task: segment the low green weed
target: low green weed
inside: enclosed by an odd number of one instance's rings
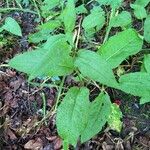
[[[143,46],[143,41],[150,43],[150,17],[148,13],[145,9],[149,2],[149,0],[137,0],[130,6],[134,10],[134,14],[136,18],[144,22],[144,33],[140,34],[133,28],[131,13],[122,9],[123,1],[121,0],[97,0],[93,1],[63,0],[45,0],[42,4],[40,8],[42,16],[45,18],[45,22],[37,27],[38,32],[29,36],[29,41],[33,43],[40,43],[38,48],[32,51],[27,52],[18,55],[9,61],[9,66],[29,75],[29,82],[37,77],[64,77],[58,90],[58,94],[55,108],[56,112],[56,123],[58,133],[63,140],[64,149],[68,149],[69,144],[76,146],[79,139],[81,143],[83,143],[90,139],[102,130],[102,129],[107,122],[111,129],[119,131],[121,130],[121,122],[122,114],[118,106],[112,103],[106,89],[107,87],[114,88],[141,98],[140,103],[142,104],[150,102],[150,54],[145,54],[140,71],[132,73],[126,73],[125,70],[117,76],[115,73],[119,69],[122,62],[130,57],[130,56],[135,55],[141,51]],[[80,82],[79,86],[70,87],[63,98],[61,96],[65,80],[68,75],[74,76]],[[92,83],[100,89],[101,93],[91,102],[89,99],[90,90],[83,84],[88,81]],[[9,24],[17,24],[10,18],[7,18],[3,27],[1,28],[20,36],[21,34],[20,29],[16,26],[16,31],[9,26]],[[104,39],[100,43],[96,43],[95,35],[100,35],[101,33]],[[120,30],[113,37],[109,33],[115,28]],[[104,35],[104,29],[106,34]]]

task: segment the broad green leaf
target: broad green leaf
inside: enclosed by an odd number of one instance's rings
[[[146,42],[150,43],[150,15],[148,16],[147,17],[144,23],[144,38],[146,41]]]
[[[78,53],[78,55],[75,61],[75,66],[78,67],[83,76],[87,77],[93,80],[100,82],[102,84],[109,86],[117,88],[118,84],[112,71],[111,68],[107,62],[100,56],[96,53],[88,50],[80,50]]]
[[[14,68],[18,70],[26,73],[30,75],[29,78],[29,80],[39,76],[60,76],[68,74],[72,72],[73,70],[73,59],[69,56],[70,52],[70,46],[66,43],[67,42],[58,36],[53,36],[55,37],[50,37],[54,39],[50,41],[56,41],[52,43],[50,47],[46,46],[37,50],[26,52],[17,56],[10,60],[9,65]]]
[[[65,42],[66,41],[65,36],[64,34],[57,34],[59,35],[49,36],[49,37],[45,43],[44,42],[43,47],[44,49],[48,49],[52,46],[56,44],[57,44],[57,42],[62,40],[62,42]]]
[[[110,5],[111,7],[111,8],[115,9],[120,7],[123,1],[124,0],[97,0],[95,1],[99,2],[100,5]]]
[[[115,130],[119,132],[121,131],[122,125],[121,119],[122,117],[122,113],[118,105],[116,104],[112,104],[111,107],[111,112],[109,116],[108,123],[109,127],[113,130]]]
[[[57,130],[59,135],[60,135],[63,140],[68,141],[69,144],[76,145],[79,137],[80,135],[83,131],[87,123],[88,116],[89,104],[90,104],[89,99],[89,92],[87,88],[83,88],[79,89],[80,88],[72,87],[67,93],[65,97],[59,106],[57,111],[56,122]]]
[[[143,97],[140,99],[140,104],[143,105],[141,104],[149,103],[150,101],[150,97],[145,97],[147,98]]]
[[[68,31],[70,33],[74,30],[75,26],[76,18],[76,13],[74,0],[67,0],[67,4],[66,7],[63,12],[62,17],[62,21],[64,22],[65,30],[66,34]]]
[[[150,54],[146,55],[144,57],[144,67],[146,70],[146,72],[150,73]]]
[[[84,14],[88,13],[87,9],[85,7],[83,3],[82,5],[81,5],[77,7],[76,8],[76,13],[79,14]]]
[[[87,30],[93,29],[91,28],[98,27],[96,28],[101,29],[103,26],[105,22],[105,20],[104,11],[99,7],[94,7],[92,11],[91,9],[91,13],[87,16],[85,17],[83,21],[82,26],[87,33],[89,31]]]
[[[41,7],[42,10],[47,11],[51,9],[52,9],[58,5],[60,0],[44,0],[44,1]]]
[[[130,13],[126,11],[122,11],[121,13],[116,16],[112,18],[111,23],[110,23],[112,27],[126,27],[130,25],[131,25],[132,19]]]
[[[37,27],[39,28],[36,29],[43,30],[51,30],[52,31],[57,28],[61,26],[61,22],[58,20],[51,20],[47,22]]]
[[[44,41],[46,41],[50,36],[50,32],[52,32],[48,29],[45,29],[41,30],[35,33],[31,34],[30,34],[28,38],[29,38],[29,42],[34,43],[38,43]]]
[[[133,55],[137,53],[141,50],[143,42],[141,38],[138,36],[137,32],[133,29],[129,29],[127,30],[126,30],[117,34],[118,35],[113,36],[99,48],[98,53],[103,58],[110,64],[111,68],[114,68],[118,66],[123,60],[127,58],[131,55]]]
[[[89,113],[88,121],[84,130],[82,134],[81,135],[81,141],[82,143],[86,141],[87,141],[94,136],[100,131],[107,121],[109,116],[111,112],[111,104],[109,96],[107,94],[101,93],[92,103],[91,101],[90,108],[88,111]]]
[[[132,73],[126,74],[120,77],[119,81],[120,87],[121,90],[125,92],[133,95],[136,96],[148,98],[150,97],[150,75],[149,73],[139,72],[135,72],[137,73]]]
[[[134,4],[139,5],[145,7],[146,7],[150,1],[150,0],[136,0]]]
[[[147,17],[147,13],[145,8],[143,6],[139,5],[132,4],[130,5],[133,10],[134,8],[134,15],[135,15],[137,19],[143,19]]]
[[[5,23],[2,27],[3,29],[13,34],[18,36],[22,36],[22,32],[20,27],[16,20],[12,19],[14,18],[8,17],[5,19]]]
[[[33,34],[30,34],[29,37],[29,41],[33,43],[38,43],[42,41],[46,41],[51,35],[49,34],[51,33],[57,28],[61,26],[61,22],[58,20],[51,20],[43,24],[38,26],[37,28],[39,31]]]
[[[0,34],[3,30],[3,29],[1,26],[0,30]]]

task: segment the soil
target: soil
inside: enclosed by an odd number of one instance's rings
[[[26,149],[39,150],[58,150],[62,149],[62,142],[56,131],[55,114],[49,114],[48,119],[42,121],[43,117],[42,112],[43,104],[42,93],[46,94],[45,95],[46,101],[46,109],[48,113],[55,104],[57,92],[57,88],[53,88],[36,86],[32,85],[27,82],[27,78],[25,74],[16,71],[12,69],[3,67],[4,68],[0,68],[0,150],[22,150]],[[111,96],[112,102],[119,101],[120,107],[122,111],[123,115],[123,125],[122,130],[120,133],[110,130],[106,128],[96,136],[84,144],[78,143],[76,150],[145,150],[150,150],[150,104],[140,105],[139,102],[139,98],[128,95],[120,91],[113,89],[108,88],[107,91]],[[6,45],[0,48],[0,63],[3,64],[7,63],[10,58],[19,53],[32,49],[33,45],[28,42],[27,38],[29,34],[35,32],[35,28],[37,24],[35,21],[36,16],[29,13],[13,12],[11,13],[3,14],[3,19],[8,16],[11,16],[17,20],[20,24],[22,28],[23,32],[23,38],[12,38],[12,36],[6,34],[7,39],[9,44]],[[131,62],[134,64],[132,68],[125,68],[131,72],[138,70],[138,65],[137,60],[141,58],[137,56],[131,58]],[[91,97],[95,97],[99,92],[96,88],[89,84],[89,88],[91,91]],[[65,81],[65,85],[68,86],[75,84],[71,77],[67,77]],[[135,22],[134,26],[140,29],[140,23]],[[43,80],[42,79],[38,79],[37,82],[42,84]],[[146,48],[150,46],[147,44]],[[142,54],[139,55],[142,57]]]

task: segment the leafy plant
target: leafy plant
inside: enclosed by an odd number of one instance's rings
[[[3,26],[1,28],[0,26],[0,31],[1,33],[4,29],[5,30],[13,34],[18,36],[22,36],[22,32],[20,27],[18,23],[12,18],[11,17],[7,17],[5,20],[5,22]]]
[[[127,60],[130,56],[135,55],[142,50],[143,43],[143,39],[149,42],[150,36],[148,27],[150,26],[149,16],[145,15],[139,15],[135,13],[140,19],[146,18],[144,25],[144,39],[136,30],[132,28],[132,21],[130,13],[125,11],[119,12],[118,8],[122,5],[122,0],[97,0],[97,3],[93,3],[92,7],[87,15],[86,8],[87,2],[78,4],[73,0],[68,0],[66,4],[64,1],[56,1],[54,0],[50,1],[44,0],[41,10],[46,12],[48,11],[52,15],[48,21],[38,27],[38,32],[29,36],[29,41],[40,44],[39,48],[16,56],[12,59],[9,62],[10,67],[14,68],[29,75],[29,81],[30,81],[37,77],[51,77],[51,78],[63,76],[62,82],[59,89],[56,104],[56,122],[58,133],[63,140],[64,149],[68,149],[70,143],[75,147],[79,139],[82,143],[88,140],[100,132],[106,123],[113,129],[117,130],[119,132],[121,129],[121,122],[122,114],[120,111],[119,107],[112,103],[107,92],[106,87],[109,87],[117,89],[141,98],[140,103],[143,104],[150,101],[150,70],[149,66],[150,60],[150,55],[145,55],[142,70],[134,73],[128,73],[124,72],[118,76],[115,73],[120,67],[123,61]],[[103,42],[98,45],[94,46],[94,50],[88,48],[92,41],[87,42],[84,35],[92,31],[93,35],[101,32],[102,28],[106,29],[106,34],[103,38]],[[67,91],[65,91],[65,98],[61,97],[62,88],[66,75],[71,75],[78,79],[79,85],[78,87],[72,87]],[[93,84],[101,91],[95,100],[89,100],[89,90],[86,86],[88,83]],[[110,30],[117,27],[121,27],[120,31],[117,32],[116,35],[109,37]],[[103,5],[110,5],[112,12],[107,14],[103,8]],[[130,6],[135,9],[134,5],[138,5],[143,1],[137,0],[135,4]],[[87,43],[80,48],[79,44],[86,41]],[[143,8],[148,4],[148,0],[143,3]],[[60,98],[62,101],[57,109]],[[57,8],[55,12],[53,8]],[[82,22],[79,21],[80,16]],[[78,28],[76,25],[78,22]]]

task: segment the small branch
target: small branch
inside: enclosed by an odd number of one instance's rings
[[[28,9],[24,9],[16,8],[0,8],[0,12],[14,11],[19,11],[26,12],[34,14],[38,14],[37,13]]]
[[[64,76],[60,85],[57,97],[55,106],[54,111],[55,112],[56,112],[58,105],[61,95],[63,88],[64,82],[66,77]]]

